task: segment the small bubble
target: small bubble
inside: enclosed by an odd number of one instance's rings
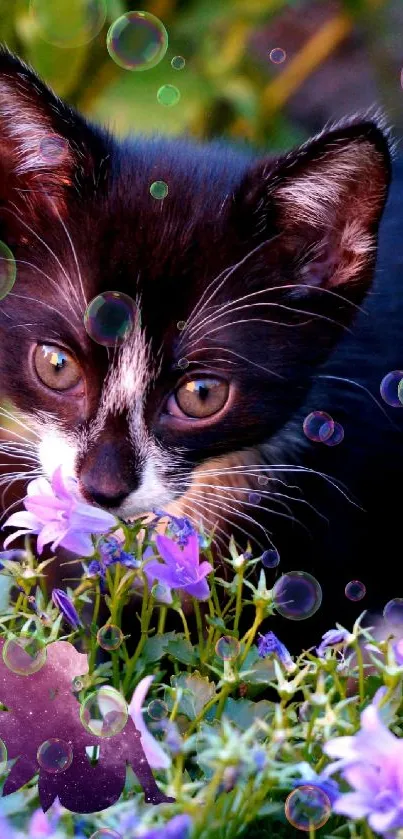
[[[157,99],[158,103],[167,107],[171,107],[177,104],[180,100],[180,92],[176,86],[169,84],[165,84],[158,89],[157,94]]]
[[[308,439],[314,442],[326,442],[332,435],[334,431],[334,421],[330,415],[323,411],[313,411],[305,419],[303,423],[303,430]]]
[[[267,568],[274,568],[278,566],[280,562],[280,556],[278,551],[274,548],[275,549],[269,549],[265,551],[262,555],[261,560],[262,564]]]
[[[60,48],[69,48],[82,46],[88,43],[98,35],[102,28],[106,19],[106,0],[69,0],[68,11],[67,15],[65,0],[30,0],[30,13],[34,20],[41,38],[47,42]]]
[[[270,60],[275,64],[280,64],[284,62],[286,58],[286,53],[284,49],[277,47],[279,48],[274,48],[270,51],[269,56]]]
[[[69,145],[66,139],[57,135],[50,135],[43,138],[42,139],[39,144],[39,153],[42,158],[44,163],[48,163],[51,165],[57,165],[67,158],[69,153]]]
[[[31,637],[25,637],[21,636],[19,639],[8,639],[4,645],[2,654],[4,663],[12,672],[23,676],[27,676],[37,672],[45,665],[47,657],[46,647],[41,644],[38,639]]]
[[[119,833],[109,828],[101,828],[91,835],[89,839],[123,839],[123,836]]]
[[[111,25],[107,35],[107,49],[112,59],[122,68],[131,71],[142,71],[150,69],[157,65],[165,55],[168,47],[168,33],[162,22],[152,14],[148,12],[131,11],[121,16]]]
[[[284,617],[293,620],[302,620],[311,617],[320,607],[322,600],[322,591],[319,582],[311,575],[307,572],[299,571],[292,571],[285,574],[278,579],[275,584],[272,591],[273,601],[276,611]]]
[[[325,792],[318,787],[307,784],[296,788],[288,796],[285,803],[285,814],[287,819],[291,825],[299,830],[308,832],[313,829],[318,829],[324,825],[328,820],[331,814],[331,804],[329,798]]]
[[[338,422],[334,422],[334,429],[332,435],[327,439],[323,441],[325,445],[330,447],[335,446],[339,444],[343,441],[344,437],[344,429],[342,425]]]
[[[268,485],[269,479],[267,476],[263,475],[259,475],[258,478],[258,483],[262,486]]]
[[[167,586],[157,583],[151,588],[151,593],[155,600],[163,602],[167,602],[170,601],[170,590]]]
[[[73,750],[71,744],[63,740],[56,738],[51,738],[40,745],[37,751],[37,759],[40,767],[47,772],[54,774],[60,773],[64,771],[71,765],[73,758]]]
[[[171,63],[172,68],[176,70],[180,70],[184,68],[186,63],[186,61],[184,57],[180,56],[176,56],[172,58]]]
[[[177,364],[177,366],[181,369],[186,369],[189,365],[189,361],[185,358],[180,358]]]
[[[179,331],[183,331],[185,329],[186,325],[186,321],[182,320],[181,320],[177,322],[177,327]]]
[[[215,648],[216,655],[220,658],[227,661],[235,659],[239,655],[240,649],[240,644],[237,638],[230,636],[222,636],[217,642]]]
[[[16,277],[16,261],[11,251],[4,242],[0,241],[0,300],[4,299],[12,289],[14,285]]]
[[[262,498],[262,496],[257,492],[252,491],[254,492],[249,493],[248,499],[250,504],[257,505],[261,502]]]
[[[151,184],[150,189],[150,193],[152,197],[158,200],[164,199],[168,194],[168,185],[164,181],[158,180],[160,181],[155,181]]]
[[[109,686],[103,686],[89,695],[81,706],[80,713],[80,718],[82,723],[86,730],[98,737],[108,738],[114,736],[122,731],[126,725],[128,718],[128,708],[124,698],[118,691]]]
[[[0,775],[4,773],[7,767],[7,758],[8,760],[7,750],[6,746],[2,739],[0,739]]]
[[[83,680],[79,677],[74,677],[72,681],[72,688],[73,692],[79,692],[83,689],[84,685],[84,684]]]
[[[138,317],[138,311],[133,299],[124,293],[109,291],[96,296],[89,304],[84,316],[84,325],[88,334],[95,342],[104,346],[113,346],[122,344],[131,332]]]
[[[108,651],[116,650],[123,643],[123,634],[121,630],[118,626],[111,624],[106,624],[97,631],[97,641],[100,647]]]
[[[383,612],[383,617],[394,626],[398,626],[403,624],[403,598],[398,597],[391,600],[385,605]]]
[[[150,702],[147,708],[147,712],[150,717],[154,720],[160,721],[168,716],[168,708],[165,702],[159,699],[155,699]]]
[[[383,400],[389,405],[393,407],[403,407],[401,400],[399,398],[399,386],[403,379],[403,370],[396,370],[387,374],[382,380],[380,386],[380,393]]]
[[[348,583],[345,588],[345,594],[348,599],[352,601],[360,601],[364,597],[366,593],[366,589],[365,585],[361,582],[357,580],[353,580]]]

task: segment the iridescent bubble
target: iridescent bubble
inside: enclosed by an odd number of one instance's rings
[[[398,398],[401,404],[403,405],[403,378],[398,384]]]
[[[184,57],[180,56],[176,56],[172,58],[171,63],[172,68],[176,70],[180,70],[184,68],[186,63],[186,61]]]
[[[265,475],[259,475],[258,478],[258,483],[262,486],[264,486],[268,484],[269,480],[269,478]]]
[[[239,655],[240,649],[240,644],[237,638],[230,636],[222,636],[217,642],[215,648],[216,655],[220,658],[227,661],[235,659]]]
[[[168,185],[163,181],[156,181],[151,184],[150,189],[150,193],[152,197],[158,200],[164,199],[168,194]]]
[[[109,291],[96,296],[89,304],[84,316],[84,326],[89,336],[96,342],[104,346],[113,346],[122,344],[131,332],[139,315],[133,299],[124,293]]]
[[[158,103],[167,107],[171,107],[177,104],[180,100],[180,92],[176,86],[169,84],[165,84],[158,89],[157,94],[157,99]]]
[[[291,825],[299,830],[308,832],[313,829],[318,829],[324,825],[328,820],[331,814],[331,804],[328,796],[323,790],[318,787],[307,784],[296,788],[288,796],[285,803],[285,814],[287,819]]]
[[[277,612],[288,619],[295,620],[302,620],[311,617],[320,607],[322,600],[322,592],[320,584],[311,574],[301,571],[292,571],[286,573],[277,580],[272,590],[273,600],[273,604]]]
[[[40,767],[47,772],[53,774],[57,774],[63,772],[71,765],[73,758],[73,750],[70,743],[58,738],[51,738],[40,745],[37,751],[37,759]]]
[[[168,587],[162,584],[157,583],[151,588],[151,593],[155,600],[162,602],[170,602],[170,591]]]
[[[123,69],[134,71],[142,71],[147,70],[157,65],[165,55],[168,47],[168,34],[166,28],[159,19],[149,12],[132,11],[120,16],[111,26],[107,35],[107,49],[112,59]]]
[[[55,46],[66,48],[78,47],[88,43],[98,35],[105,23],[107,10],[106,0],[69,0],[68,14],[66,14],[66,4],[64,0],[30,0],[30,11],[42,39]]]
[[[84,684],[83,680],[79,677],[74,677],[72,681],[72,691],[75,692],[79,692],[83,689],[84,685]]]
[[[342,425],[338,422],[334,422],[334,429],[332,435],[327,439],[323,441],[325,445],[330,446],[335,446],[339,444],[343,441],[344,437],[344,429]]]
[[[118,626],[111,624],[106,624],[97,631],[97,641],[100,647],[108,651],[116,650],[122,644],[124,636],[121,630]]]
[[[262,564],[267,568],[274,568],[278,566],[280,561],[280,557],[279,552],[274,547],[273,549],[269,549],[263,552],[261,559]]]
[[[103,738],[108,738],[114,736],[123,730],[128,720],[128,708],[124,698],[118,691],[109,686],[103,686],[89,695],[81,706],[80,713],[80,718],[83,725],[90,733]]]
[[[382,399],[389,405],[393,407],[403,407],[402,403],[399,398],[399,385],[403,379],[403,370],[396,370],[387,374],[382,380],[380,386],[380,391]]]
[[[14,673],[24,676],[28,676],[40,670],[46,662],[47,657],[46,648],[39,640],[33,637],[26,637],[22,636],[17,639],[8,639],[4,645],[2,654],[5,665]]]
[[[186,322],[183,320],[181,320],[177,322],[177,327],[179,331],[183,331],[184,330],[186,326]]]
[[[303,430],[308,439],[315,442],[326,442],[332,435],[334,431],[334,421],[330,415],[323,411],[313,411],[305,419],[303,423]]]
[[[261,502],[262,498],[262,496],[257,492],[252,491],[254,492],[249,493],[248,499],[250,504],[257,505]]]
[[[189,366],[189,362],[186,358],[183,358],[179,359],[177,366],[181,369],[185,369]]]
[[[6,746],[2,739],[0,739],[0,775],[4,773],[7,767],[7,758],[8,760],[7,750]]]
[[[355,602],[361,600],[365,596],[366,592],[366,587],[361,581],[357,580],[353,580],[348,583],[345,588],[345,594],[348,599]]]
[[[56,165],[67,159],[69,152],[69,142],[64,138],[57,135],[50,135],[43,137],[39,144],[39,153],[44,163],[48,163],[51,165]]]
[[[270,60],[275,64],[280,64],[284,62],[286,58],[286,53],[284,49],[277,47],[279,48],[274,48],[270,51],[269,56]]]
[[[0,241],[0,300],[4,299],[12,289],[14,285],[16,277],[16,264],[15,259],[11,251],[4,242]]]
[[[123,836],[119,833],[109,828],[101,828],[91,835],[90,839],[123,839]]]
[[[159,699],[155,699],[150,702],[147,708],[147,712],[150,717],[154,720],[160,721],[168,716],[168,708],[165,702]]]
[[[398,597],[391,600],[385,605],[383,612],[383,617],[390,623],[395,626],[403,625],[403,598]]]

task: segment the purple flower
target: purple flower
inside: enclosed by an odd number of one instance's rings
[[[141,839],[187,839],[192,823],[190,816],[183,814],[174,817],[167,823],[159,828],[153,829],[141,835]]]
[[[116,525],[116,518],[104,510],[91,506],[79,498],[76,479],[63,477],[61,466],[55,472],[50,483],[43,477],[31,481],[27,488],[27,496],[24,500],[25,511],[14,513],[2,527],[18,527],[23,528],[8,537],[4,542],[4,547],[19,536],[31,533],[38,535],[37,550],[40,555],[45,545],[51,543],[52,552],[60,545],[78,555],[89,556],[95,553],[90,534],[104,533]]]
[[[106,567],[110,565],[118,563],[130,568],[139,568],[141,564],[133,555],[122,550],[122,545],[118,538],[114,535],[110,535],[101,539],[98,545],[98,549],[100,554],[102,564]]]
[[[206,577],[213,569],[211,564],[206,561],[199,564],[199,544],[197,534],[193,533],[189,536],[186,546],[181,549],[178,543],[163,535],[156,535],[156,545],[164,563],[160,563],[157,559],[152,559],[143,567],[150,587],[156,581],[169,589],[182,589],[187,593],[200,600],[208,599],[210,593]]]
[[[272,631],[270,631],[264,635],[260,635],[258,642],[258,653],[260,658],[264,658],[270,655],[275,655],[282,663],[289,672],[295,669],[295,664],[293,661],[289,652],[285,646]]]
[[[64,591],[60,589],[53,589],[52,594],[52,600],[55,605],[63,615],[67,622],[75,629],[82,625],[81,621],[72,601]]]
[[[331,629],[324,633],[321,642],[316,651],[318,657],[323,658],[325,650],[330,647],[336,647],[340,645],[347,645],[350,638],[350,633],[342,627],[335,629]]]
[[[338,784],[333,779],[324,777],[319,775],[314,778],[303,778],[293,782],[293,788],[304,787],[308,786],[320,789],[328,798],[331,805],[333,806],[333,804],[340,795]]]
[[[162,510],[156,509],[152,512],[154,512],[158,520],[162,518],[168,518],[169,520],[168,528],[170,533],[175,537],[177,542],[181,547],[185,547],[188,543],[189,537],[195,534],[195,531],[189,519],[185,517],[176,517]]]
[[[356,735],[331,739],[323,748],[330,757],[339,758],[324,770],[325,775],[329,775],[336,771],[341,771],[343,777],[355,791],[340,795],[334,804],[333,810],[352,819],[367,818],[370,827],[376,832],[384,835],[403,827],[403,741],[390,732],[383,723],[377,707],[372,703],[361,713],[361,728]]]

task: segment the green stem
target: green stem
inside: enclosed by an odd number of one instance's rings
[[[358,641],[354,644],[357,660],[358,665],[359,681],[359,687],[360,703],[363,703],[365,696],[364,670],[363,656],[359,642]]]
[[[246,658],[250,648],[254,640],[257,631],[264,618],[264,610],[262,606],[258,605],[256,608],[256,612],[254,622],[252,626],[245,634],[241,640],[241,644],[245,644],[243,652],[238,662],[238,668],[240,668]]]
[[[190,644],[191,642],[190,635],[187,623],[186,618],[181,608],[178,608],[177,611],[181,618],[183,626],[186,639]]]
[[[203,632],[202,621],[199,603],[196,599],[193,599],[196,619],[197,630],[198,634],[199,650],[200,660],[203,661],[203,657],[204,641]]]
[[[242,606],[243,580],[244,568],[242,565],[238,572],[238,583],[236,597],[236,605],[234,621],[233,629],[237,632],[238,631],[240,616],[241,616]]]
[[[89,675],[91,676],[93,672],[95,664],[96,653],[97,647],[97,643],[92,633],[91,634],[90,646],[89,665]],[[92,623],[96,625],[97,623],[100,606],[100,601],[101,597],[99,581],[97,583],[94,603],[94,607],[92,619]]]
[[[162,605],[159,609],[159,618],[157,632],[159,634],[163,634],[164,630],[166,617],[167,613],[167,607]]]
[[[316,830],[314,826],[310,823],[309,828],[309,839],[315,839],[316,834]]]

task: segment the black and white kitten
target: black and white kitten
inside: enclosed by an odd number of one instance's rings
[[[77,477],[83,497],[126,519],[158,507],[184,513],[195,523],[215,525],[217,555],[232,531],[243,548],[250,538],[256,555],[275,544],[282,564],[267,574],[269,585],[281,571],[303,569],[317,576],[325,597],[315,619],[296,625],[281,619],[281,637],[311,643],[336,619],[349,625],[364,607],[380,609],[386,599],[403,594],[402,574],[392,546],[399,535],[403,451],[399,410],[387,415],[375,396],[383,374],[403,366],[399,284],[395,285],[403,252],[401,235],[393,242],[393,224],[399,226],[403,214],[391,209],[386,266],[360,309],[373,277],[378,231],[391,177],[388,139],[376,118],[352,119],[339,123],[285,156],[259,159],[216,143],[201,146],[192,140],[136,137],[120,142],[64,104],[18,59],[4,50],[0,56],[0,237],[16,256],[18,275],[12,291],[0,302],[0,391],[13,402],[39,442],[32,445],[43,473],[49,477],[60,463]],[[141,325],[119,350],[111,351],[90,340],[82,321],[87,305],[95,296],[110,289],[130,295],[140,307]],[[326,410],[346,428],[343,444],[332,448],[308,441],[301,426],[310,410]],[[357,604],[345,599],[345,584],[359,578],[367,588],[366,599]],[[53,162],[43,157],[40,143],[50,137],[67,141]],[[161,201],[150,195],[150,185],[159,179],[168,185],[168,196]],[[402,201],[398,187],[391,204]]]

